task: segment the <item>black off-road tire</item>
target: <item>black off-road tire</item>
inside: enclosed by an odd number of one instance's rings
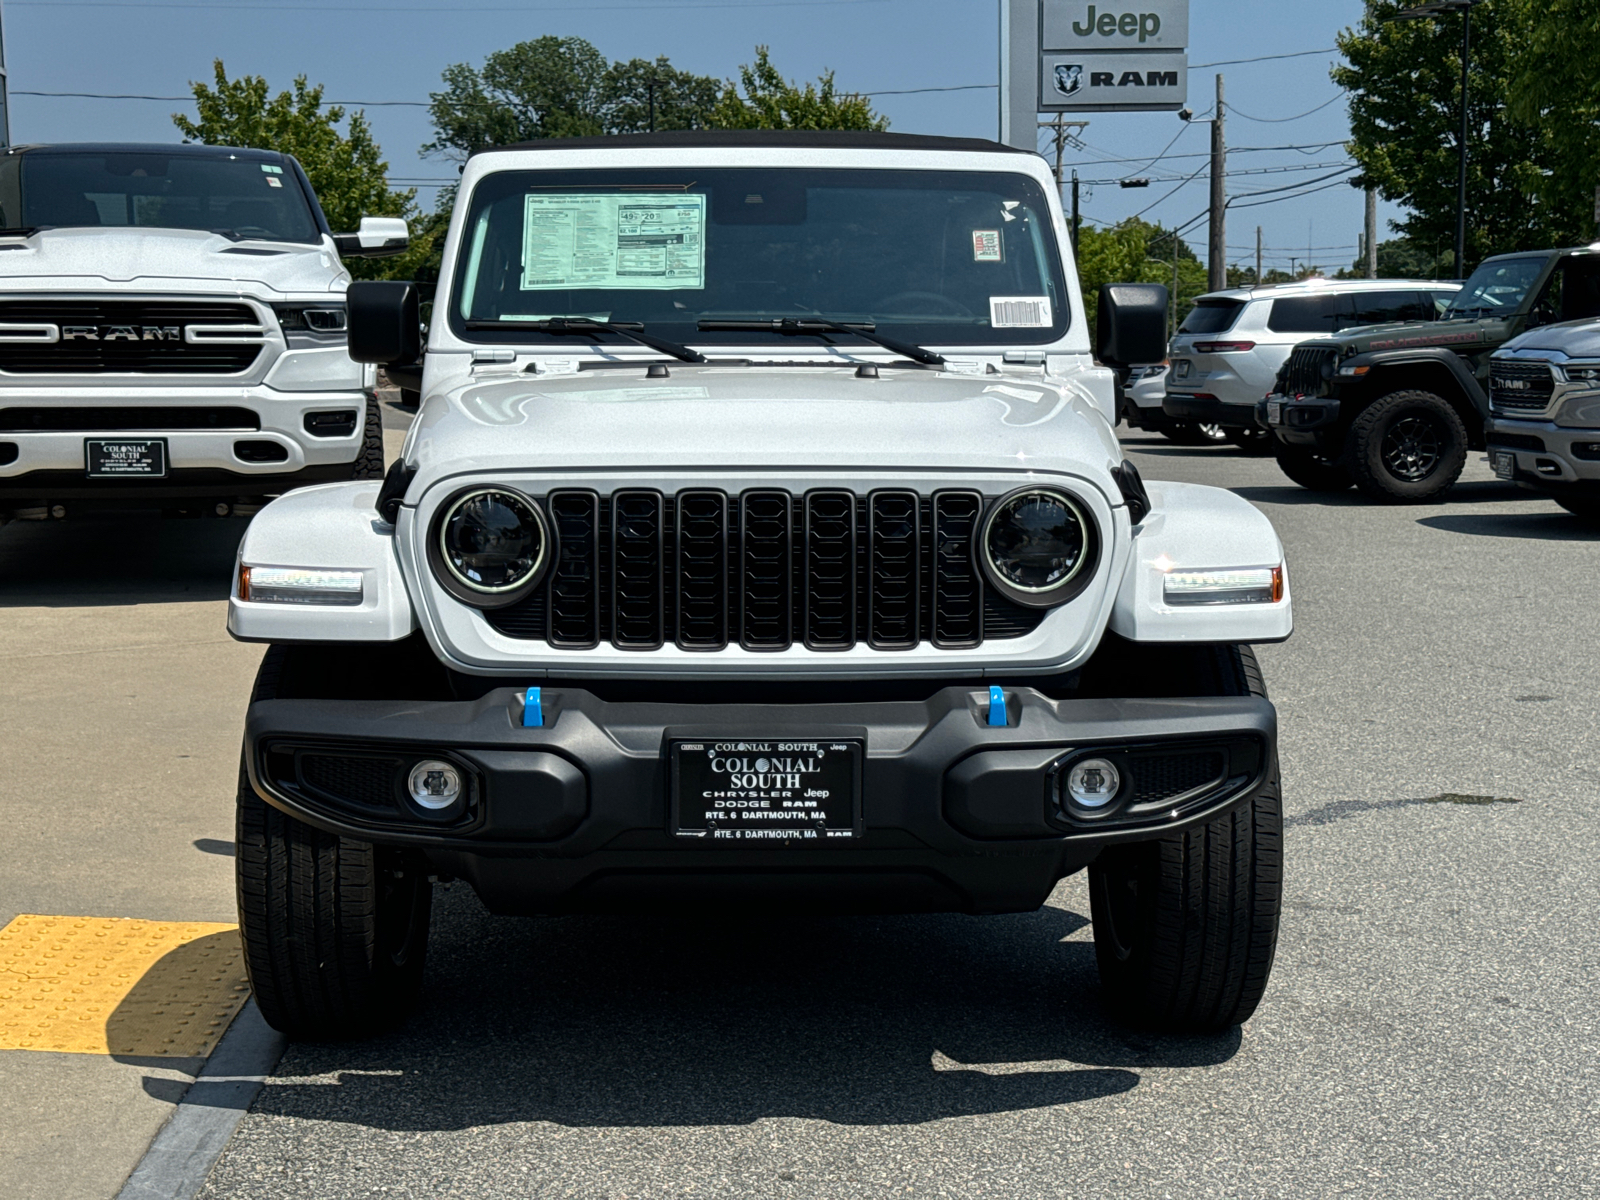
[[[1459,414],[1442,396],[1426,391],[1404,390],[1381,397],[1357,415],[1348,434],[1344,460],[1358,489],[1370,499],[1387,504],[1424,503],[1440,499],[1456,483],[1467,461],[1469,436]]]
[[[366,402],[362,447],[353,466],[352,478],[358,480],[383,479],[386,469],[381,407],[375,395],[369,395]]]
[[[1107,848],[1088,872],[1097,962],[1106,1006],[1111,1015],[1134,1025],[1166,1033],[1218,1033],[1244,1022],[1254,1013],[1265,991],[1274,959],[1282,897],[1282,814],[1276,758],[1263,788],[1251,802],[1205,825],[1155,840]],[[1248,647],[1218,646],[1218,694],[1266,696],[1258,666]]]
[[[1554,497],[1557,504],[1570,513],[1590,523],[1600,524],[1600,495],[1595,496],[1574,496]]]
[[[1267,430],[1256,428],[1229,427],[1224,429],[1226,440],[1247,453],[1256,456],[1268,456],[1275,454],[1278,444],[1276,438]]]
[[[247,973],[257,1005],[270,1025],[296,1040],[332,1040],[370,1035],[398,1025],[413,1009],[422,984],[431,902],[431,885],[425,864],[403,851],[344,838],[318,830],[270,806],[255,793],[241,761],[237,810],[236,871],[239,920]],[[264,660],[253,699],[273,696],[282,664],[282,648],[273,647]]]
[[[1289,479],[1302,487],[1315,492],[1338,493],[1349,489],[1353,481],[1349,472],[1341,463],[1299,447],[1291,447],[1278,443],[1273,450],[1279,467]]]

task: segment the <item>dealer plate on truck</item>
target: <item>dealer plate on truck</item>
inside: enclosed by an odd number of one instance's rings
[[[167,473],[167,443],[165,439],[114,440],[86,439],[85,444],[85,457],[88,476],[92,478],[121,477],[165,477]]]
[[[676,837],[709,845],[784,848],[825,845],[861,837],[860,794],[864,743],[859,739],[795,740],[673,740],[668,747],[671,794],[670,832]]]
[[[1493,469],[1496,476],[1501,479],[1508,480],[1515,480],[1516,459],[1514,453],[1496,452],[1493,456]]]

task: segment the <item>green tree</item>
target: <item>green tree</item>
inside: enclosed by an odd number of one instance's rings
[[[351,112],[346,134],[338,130],[347,110],[322,103],[323,86],[309,86],[304,75],[295,78],[292,89],[270,97],[265,77],[246,75],[229,81],[222,59],[214,60],[214,85],[191,81],[198,119],[174,113],[172,119],[186,140],[208,144],[277,150],[292,155],[302,164],[334,232],[354,232],[362,216],[395,216],[417,222],[415,191],[390,189],[385,181],[388,169],[363,111]],[[404,256],[375,260],[353,259],[346,264],[354,275],[363,278],[406,278],[430,252],[429,237],[424,233]]]
[[[423,152],[462,162],[475,148],[551,138],[600,135],[607,131],[604,115],[605,86],[610,63],[585,39],[543,36],[488,55],[481,69],[456,63],[443,71],[444,91],[431,93],[429,110],[436,132],[435,139],[423,147]]]
[[[1370,0],[1360,23],[1337,38],[1347,62],[1332,69],[1332,79],[1350,93],[1351,155],[1385,198],[1403,205],[1409,214],[1393,228],[1421,246],[1453,245],[1456,219],[1460,112],[1460,15],[1396,22],[1401,0]],[[1535,0],[1499,0],[1474,9],[1470,80],[1467,257],[1469,266],[1492,254],[1571,241],[1570,234],[1545,204],[1537,203],[1545,171],[1553,166],[1550,139],[1536,126],[1517,118],[1511,109],[1512,81],[1526,32],[1524,16]]]
[[[832,70],[823,73],[815,84],[807,83],[803,88],[784,78],[771,62],[768,46],[757,46],[755,63],[741,66],[738,83],[728,82],[708,122],[714,127],[730,129],[864,130],[881,131],[888,129],[888,119],[874,112],[867,97],[837,91]]]
[[[1521,13],[1522,23],[1511,88],[1513,117],[1544,138],[1548,171],[1533,181],[1532,193],[1556,244],[1587,243],[1596,232],[1594,204],[1600,177],[1600,73],[1595,66],[1595,49],[1600,46],[1600,0],[1509,0]]]
[[[1175,310],[1178,321],[1186,314],[1195,297],[1207,291],[1208,272],[1181,236],[1175,242],[1171,232],[1138,218],[1130,218],[1116,225],[1099,228],[1086,225],[1080,230],[1078,268],[1091,331],[1097,318],[1099,288],[1102,284],[1128,282],[1158,283],[1173,289],[1173,251],[1176,243],[1178,275]]]
[[[617,61],[608,68],[602,87],[603,112],[607,133],[631,133],[658,130],[680,130],[704,128],[710,125],[724,85],[714,77],[696,75],[673,68],[665,55],[652,60],[635,58],[626,62]]]

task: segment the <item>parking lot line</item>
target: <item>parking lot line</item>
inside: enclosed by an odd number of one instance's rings
[[[23,1050],[138,1057],[199,1058],[209,1055],[249,995],[236,926],[229,924],[22,914],[0,930],[0,1050]]]

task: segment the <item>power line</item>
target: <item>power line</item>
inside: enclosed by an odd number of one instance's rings
[[[848,94],[863,96],[902,95],[944,92],[953,92],[975,90],[992,90],[997,88],[999,84],[984,84],[962,85],[865,92],[852,92]]]
[[[274,12],[285,11],[346,12],[379,14],[408,13],[529,13],[567,10],[572,6],[568,3],[509,5],[413,6],[399,7],[387,6],[290,3],[286,4],[179,2],[160,0],[150,3],[122,3],[117,0],[11,0],[10,7],[43,7],[52,9],[85,7],[147,11],[157,9],[230,11],[253,10]],[[584,10],[664,11],[688,9],[811,7],[887,3],[891,0],[672,0],[660,4],[616,3],[585,3]]]
[[[1280,196],[1270,200],[1255,201],[1251,203],[1232,205],[1230,207],[1242,209],[1267,205],[1287,200],[1297,199],[1326,190],[1346,185],[1345,179],[1340,179],[1318,187],[1312,187],[1305,191],[1287,196]]]
[[[196,98],[192,95],[170,96],[135,94],[107,94],[80,92],[52,92],[46,91],[12,90],[10,95],[19,95],[64,98],[80,98],[177,102],[193,102]],[[372,107],[395,106],[428,107],[428,102],[404,101],[338,100],[324,99],[318,102],[324,106],[353,106]]]
[[[1232,105],[1228,105],[1229,112],[1244,119],[1260,123],[1288,123],[1302,119],[1325,109],[1344,97],[1347,93],[1342,90],[1337,94],[1317,107],[1292,117],[1276,118],[1264,118],[1254,117],[1243,113]]]
[[[1228,65],[1248,64],[1257,62],[1299,58],[1322,54],[1339,52],[1337,47],[1284,54],[1267,55],[1241,59],[1198,64],[1191,64],[1190,70],[1196,70]]]

